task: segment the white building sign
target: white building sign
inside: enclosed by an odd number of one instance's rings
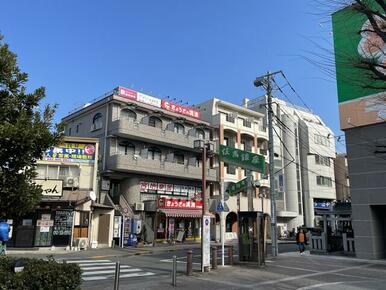
[[[202,220],[203,222],[203,251],[203,267],[209,267],[210,265],[210,216],[208,216],[204,215]]]
[[[57,197],[61,197],[63,193],[63,189],[62,191],[63,185],[63,181],[61,180],[37,180],[33,181],[38,185],[41,185],[43,191],[42,194],[44,196]]]

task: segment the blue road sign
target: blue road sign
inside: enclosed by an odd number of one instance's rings
[[[222,203],[223,202],[219,202],[216,209],[216,212],[223,212],[224,211],[224,207]]]

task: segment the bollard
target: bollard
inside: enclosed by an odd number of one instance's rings
[[[212,268],[213,270],[217,269],[217,247],[215,246],[213,247],[212,248]]]
[[[175,287],[177,285],[176,280],[177,262],[177,258],[174,254],[173,258],[172,271],[172,285]]]
[[[192,274],[192,254],[193,254],[192,250],[189,250],[187,253],[187,267],[186,274],[187,276],[191,276]]]
[[[120,262],[118,261],[116,262],[115,275],[114,286],[114,290],[118,290],[119,288],[119,284],[120,268]]]
[[[228,248],[228,257],[229,265],[233,265],[233,247],[231,244]]]

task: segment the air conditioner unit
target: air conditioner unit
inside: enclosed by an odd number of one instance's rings
[[[63,187],[72,188],[78,188],[79,186],[79,179],[76,177],[66,177],[64,181]]]
[[[76,240],[76,245],[78,249],[80,249],[84,250],[88,248],[89,243],[88,238],[79,238],[77,239]]]
[[[135,210],[138,211],[144,211],[144,203],[135,203]]]

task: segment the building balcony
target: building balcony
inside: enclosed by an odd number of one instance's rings
[[[151,143],[188,150],[194,150],[194,140],[198,140],[198,137],[193,136],[186,134],[180,134],[173,131],[167,130],[160,128],[154,127],[127,119],[119,119],[112,121],[110,127],[109,134],[117,136],[124,138],[128,138],[136,140],[145,141]]]
[[[175,163],[163,161],[158,160],[146,159],[132,155],[126,155],[114,154],[109,156],[107,163],[107,166],[109,170],[124,172],[136,173],[150,175],[162,176],[174,178],[202,180],[202,167]],[[207,172],[206,177],[208,181],[217,181],[217,169],[213,169],[207,168]]]

